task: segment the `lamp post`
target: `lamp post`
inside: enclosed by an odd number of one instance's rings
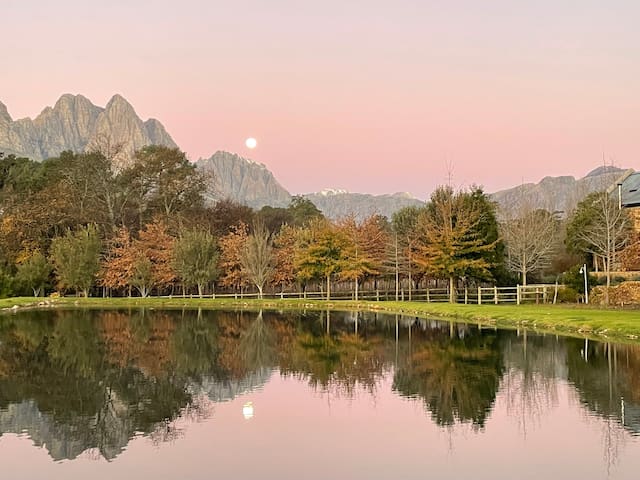
[[[622,183],[618,183],[617,185],[618,189],[618,205],[620,211],[622,208]]]
[[[584,278],[585,299],[585,304],[589,304],[588,287],[588,281],[587,266],[588,265],[584,264],[583,265],[580,269],[579,273],[583,274]]]

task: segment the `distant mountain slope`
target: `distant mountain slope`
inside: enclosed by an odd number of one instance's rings
[[[152,118],[144,122],[140,119],[131,105],[121,95],[115,95],[104,108],[98,107],[82,95],[64,94],[53,107],[47,107],[34,119],[26,118],[13,121],[5,105],[0,102],[0,151],[30,158],[38,161],[59,155],[62,151],[69,150],[79,152],[98,147],[120,147],[119,161],[125,162],[130,159],[134,151],[151,144],[178,147],[160,122]]]
[[[379,214],[385,216],[390,219],[393,213],[407,206],[416,206],[425,205],[422,201],[413,197],[407,193],[400,193],[380,195],[353,193],[337,190],[325,190],[321,192],[303,195],[304,197],[312,201],[323,213],[326,216],[333,219],[344,217],[351,214],[355,215],[357,219],[361,220],[373,214]]]
[[[499,191],[491,194],[491,198],[498,203],[500,207],[507,208],[524,200],[530,203],[533,208],[542,208],[552,211],[563,212],[564,215],[568,215],[582,199],[592,192],[610,187],[626,170],[613,167],[599,167],[580,179],[576,179],[572,176],[546,177],[536,184],[532,183],[523,184],[509,189]]]
[[[207,194],[210,201],[229,198],[257,209],[267,205],[275,207],[287,207],[293,197],[276,179],[270,170],[264,165],[242,157],[233,153],[219,151],[207,159],[201,159],[196,162],[197,167],[213,174],[214,186]],[[390,218],[395,211],[407,205],[420,205],[424,203],[407,194],[399,193],[391,195],[377,195],[350,193],[344,191],[326,190],[322,192],[302,195],[310,200],[328,217],[334,219],[353,214],[360,220],[374,213],[385,215]]]
[[[214,180],[214,186],[207,194],[210,200],[229,198],[257,209],[267,205],[275,207],[285,207],[290,204],[291,196],[287,190],[282,187],[272,174],[263,164],[257,163],[233,153],[219,151],[207,159],[201,159],[196,162],[197,167],[213,174]]]

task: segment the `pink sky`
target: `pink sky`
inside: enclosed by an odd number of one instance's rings
[[[638,1],[544,0],[524,3],[507,0],[397,1],[366,0],[309,2],[294,0],[179,1],[113,0],[101,4],[76,0],[2,0],[0,98],[14,118],[33,117],[64,93],[81,93],[102,107],[115,92],[127,97],[142,118],[156,117],[194,161],[223,148],[265,163],[288,190],[297,194],[329,187],[372,193],[408,191],[423,199],[447,177],[448,164],[453,165],[454,184],[462,186],[477,183],[492,191],[551,175],[582,176],[602,163],[602,155],[619,166],[640,169],[640,32],[637,28],[640,8]],[[244,138],[256,136],[259,148],[250,152],[244,146]]]

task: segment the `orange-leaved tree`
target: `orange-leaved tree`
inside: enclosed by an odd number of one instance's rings
[[[243,271],[241,258],[243,250],[247,242],[248,234],[248,228],[245,223],[240,222],[230,229],[229,233],[221,237],[219,242],[220,250],[219,268],[222,273],[220,280],[221,285],[235,289],[239,289],[242,294],[242,289],[248,284],[248,280],[244,271]]]

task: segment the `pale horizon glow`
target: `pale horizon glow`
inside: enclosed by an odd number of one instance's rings
[[[157,118],[192,161],[223,149],[265,164],[291,193],[308,193],[328,187],[366,193],[408,192],[425,199],[436,185],[445,183],[451,168],[455,186],[484,185],[489,192],[558,175],[583,176],[606,161],[621,167],[640,169],[640,95],[637,87],[640,83],[640,3],[629,0],[512,2],[507,0],[399,1],[316,2],[239,0],[235,2],[185,0],[181,2],[116,0],[102,4],[72,0],[6,0],[3,4],[3,71],[0,77],[0,98],[14,119],[35,116],[65,93],[82,94],[101,107],[117,92],[127,98],[141,118]],[[238,141],[249,132],[262,141],[254,151]]]

